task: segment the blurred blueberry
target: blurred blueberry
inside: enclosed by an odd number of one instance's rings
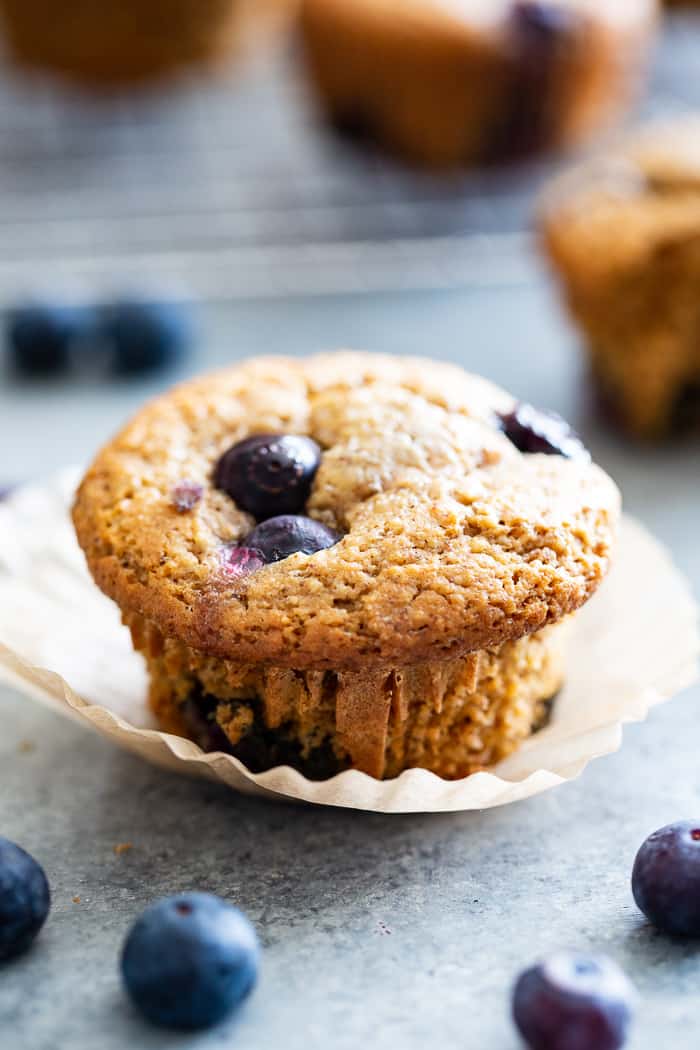
[[[522,973],[515,984],[512,1004],[514,1021],[526,1044],[533,1050],[619,1050],[625,1044],[637,1002],[637,993],[624,973],[613,961],[603,956],[592,956],[561,950]]]
[[[155,371],[177,364],[184,356],[192,341],[193,335],[193,320],[191,307],[184,303],[151,301],[125,300],[106,306],[103,311],[102,322],[102,338],[111,352],[114,371],[119,375],[128,376]]]
[[[82,338],[92,322],[92,312],[82,308],[46,302],[42,303],[37,302],[19,306],[9,311],[6,320],[6,336],[10,364],[16,373],[26,376],[48,376],[61,374],[69,368],[71,347]]]
[[[187,893],[166,898],[148,907],[134,925],[125,942],[121,962],[122,975],[128,992],[137,1007],[154,1024],[175,1028],[200,1029],[215,1025],[242,1003],[256,982],[259,968],[259,944],[253,926],[242,912],[214,895],[203,893]]]
[[[34,858],[18,846],[6,839],[0,837],[0,960],[6,960],[19,954],[28,948],[45,922],[50,908],[50,890],[44,871]]]

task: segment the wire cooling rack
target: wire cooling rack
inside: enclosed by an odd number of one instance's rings
[[[472,174],[446,179],[405,171],[386,160],[339,141],[318,125],[293,54],[272,58],[229,79],[183,82],[166,93],[96,99],[47,83],[0,71],[0,304],[59,282],[81,296],[104,286],[134,286],[155,281],[205,299],[447,287],[525,281],[531,272],[530,216],[533,196],[552,167],[541,165],[499,174]],[[654,116],[700,106],[700,17],[672,17],[666,25],[643,111]]]

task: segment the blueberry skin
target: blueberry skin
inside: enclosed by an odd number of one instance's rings
[[[512,1005],[514,1022],[530,1050],[619,1050],[624,1046],[637,1003],[637,994],[627,977],[613,961],[602,956],[587,956],[572,952],[558,952],[521,974],[514,988]]]
[[[308,498],[312,482],[320,464],[321,450],[316,442],[307,436],[276,434],[263,434],[249,437],[232,446],[220,459],[215,470],[215,486],[229,494],[239,507],[254,515],[259,520],[283,514],[296,514],[303,509]]]
[[[544,48],[551,47],[568,38],[580,27],[581,21],[577,13],[560,5],[549,2],[537,2],[537,0],[520,0],[515,5],[512,12],[512,23],[516,29],[533,47]]]
[[[267,520],[258,525],[245,539],[244,546],[260,553],[267,564],[285,559],[295,553],[313,554],[336,544],[342,538],[339,534],[313,519],[299,515],[281,515]]]
[[[700,937],[700,821],[681,821],[661,828],[647,838],[637,853],[632,872],[632,891],[636,904],[652,924],[662,931],[674,936],[694,938]]]
[[[229,545],[221,549],[220,555],[222,567],[225,574],[233,578],[242,578],[264,567],[266,561],[261,551],[244,546],[234,545]]]
[[[42,868],[34,858],[18,846],[6,839],[0,837],[0,960],[7,960],[25,951],[37,935],[47,918],[50,907],[50,890],[46,876]]]
[[[36,303],[17,307],[9,312],[6,323],[6,334],[10,363],[16,374],[28,377],[55,376],[65,372],[69,368],[71,347],[86,331],[92,322],[92,315],[90,311],[58,304]]]
[[[192,341],[193,335],[193,323],[191,309],[184,303],[133,300],[114,303],[104,308],[101,320],[101,336],[111,351],[113,371],[118,375],[131,376],[159,370],[177,364],[184,356]]]
[[[590,455],[578,436],[564,419],[555,413],[541,411],[526,403],[522,402],[517,404],[510,413],[499,414],[497,418],[499,427],[505,435],[518,450],[525,453],[537,453],[562,456],[566,458],[590,461]]]
[[[219,1022],[241,1004],[255,985],[258,975],[260,948],[254,928],[244,914],[218,897],[205,893],[193,892],[165,898],[147,908],[131,929],[122,951],[121,970],[127,991],[135,1005],[149,1021],[160,1026],[194,1030],[211,1027]]]

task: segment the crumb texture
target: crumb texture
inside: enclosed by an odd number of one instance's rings
[[[144,617],[164,635],[215,658],[303,671],[379,671],[427,661],[443,661],[505,644],[557,621],[581,606],[597,588],[609,565],[619,513],[619,494],[607,475],[589,462],[520,453],[498,429],[496,413],[512,411],[514,398],[484,380],[435,361],[340,352],[306,359],[257,359],[183,385],[143,409],[97,457],[77,493],[73,518],[93,576],[126,613]],[[211,483],[215,464],[225,450],[248,434],[269,432],[309,434],[324,452],[308,503],[307,513],[344,532],[339,544],[310,556],[297,554],[242,578],[227,574],[222,547],[243,540],[255,522]],[[202,496],[186,514],[173,503],[173,491],[185,481],[202,487]],[[348,706],[359,702],[348,688]]]
[[[128,619],[135,645],[146,657],[150,678],[150,705],[165,730],[192,737],[206,750],[228,750],[256,772],[281,764],[290,764],[312,777],[324,778],[351,766],[381,779],[397,776],[403,769],[421,767],[452,780],[489,767],[508,755],[547,720],[549,702],[562,684],[567,621],[494,649],[449,660],[378,671],[310,672],[242,664],[208,657],[160,634],[157,628],[138,617]]]

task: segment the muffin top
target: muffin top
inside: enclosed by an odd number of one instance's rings
[[[638,133],[604,156],[580,166],[554,182],[545,195],[542,208],[542,223],[549,251],[563,267],[583,281],[607,280],[632,268],[648,266],[654,254],[697,239],[700,234],[700,117],[687,117],[680,120],[653,125]]]
[[[343,352],[301,359],[261,358],[184,384],[145,407],[98,455],[79,488],[72,516],[95,581],[126,611],[139,613],[190,646],[226,659],[307,669],[388,666],[442,658],[497,645],[543,627],[580,607],[591,596],[608,569],[619,511],[619,494],[613,482],[595,465],[563,421],[518,404],[501,389],[454,366],[425,359]],[[253,435],[273,435],[253,457],[238,443]],[[259,482],[265,473],[274,480],[261,492]],[[315,553],[287,553],[290,544]],[[312,440],[280,442],[279,435]]]

